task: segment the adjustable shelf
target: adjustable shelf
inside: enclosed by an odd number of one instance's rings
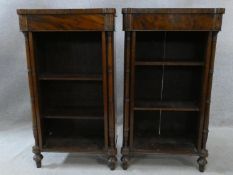
[[[204,64],[204,62],[194,61],[169,61],[165,60],[167,61],[136,61],[135,64],[137,66],[203,66]],[[139,60],[145,60],[147,59],[142,59],[142,58]]]
[[[45,133],[46,137],[43,146],[44,149],[48,151],[69,151],[69,150],[77,152],[103,152],[104,150],[104,126],[103,121],[99,120],[78,120],[74,119],[69,120],[53,119],[55,120],[47,119],[46,118]],[[90,129],[86,130],[87,126]]]
[[[86,119],[103,120],[104,118],[104,114],[102,110],[100,110],[102,107],[76,106],[60,106],[56,107],[47,109],[45,113],[43,113],[43,118],[54,119],[83,119],[88,120]]]
[[[74,81],[102,81],[102,76],[100,75],[75,75],[69,74],[71,75],[41,75],[39,76],[39,80],[59,80],[57,81],[61,80]]]
[[[57,152],[78,152],[91,153],[95,153],[104,154],[104,147],[103,149],[104,144],[101,141],[101,136],[97,137],[89,137],[89,139],[86,138],[88,137],[78,137],[80,136],[74,137],[76,136],[72,137],[68,136],[69,137],[59,137],[61,136],[55,137],[47,136],[46,141],[45,139],[45,144],[43,147],[44,150],[49,152],[53,151]]]
[[[137,111],[171,111],[200,111],[200,109],[196,103],[192,102],[165,102],[157,101],[159,102],[149,101],[136,101],[135,103],[134,110]]]
[[[198,152],[195,146],[195,143],[192,142],[192,140],[179,138],[168,138],[152,137],[146,138],[148,137],[137,137],[137,139],[135,139],[133,152],[137,153],[135,154],[146,153],[151,154],[151,152],[156,153],[175,154],[183,154],[198,155]]]
[[[48,115],[44,115],[43,118],[48,119],[70,119],[85,120],[104,120],[104,119],[103,117],[95,116],[76,116],[62,115],[58,116],[60,115],[52,115],[46,114]]]

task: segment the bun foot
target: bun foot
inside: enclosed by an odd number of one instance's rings
[[[206,168],[207,161],[205,157],[199,157],[197,161],[199,165],[199,170],[200,172],[204,172],[205,170],[205,166]]]
[[[108,158],[108,165],[111,170],[115,170],[116,166],[116,164],[117,158],[114,156],[112,156]]]
[[[36,166],[37,168],[41,168],[41,161],[36,161]]]
[[[41,161],[43,158],[43,156],[40,151],[38,147],[34,146],[33,148],[33,152],[35,155],[34,154],[33,159],[36,163],[37,168],[41,168]]]
[[[121,160],[122,164],[122,166],[123,170],[127,170],[128,168],[128,164],[129,160],[127,156],[122,156]]]

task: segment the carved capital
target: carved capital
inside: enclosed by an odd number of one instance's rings
[[[121,152],[122,155],[129,155],[129,148],[127,147],[122,147]]]
[[[202,149],[199,155],[201,156],[199,157],[208,157],[208,150],[206,149]]]
[[[40,154],[40,152],[41,152],[39,147],[37,146],[33,146],[32,148],[32,152],[35,154]]]
[[[116,148],[109,148],[107,151],[107,155],[110,156],[116,155],[117,153],[117,152]]]

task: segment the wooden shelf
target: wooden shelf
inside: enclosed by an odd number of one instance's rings
[[[144,154],[149,153],[149,154],[154,153],[158,153],[177,154],[196,154],[198,153],[194,143],[193,144],[192,140],[183,138],[171,138],[151,137],[149,138],[145,137],[138,137],[134,139],[134,146],[133,152],[140,154],[140,153]]]
[[[90,136],[91,137],[85,136],[61,136],[46,136],[45,143],[43,147],[43,150],[50,151],[55,151],[64,152],[72,150],[76,152],[103,152],[104,146],[104,142],[102,137],[98,137]]]
[[[203,66],[204,64],[204,62],[192,61],[136,61],[135,64],[137,66]]]
[[[80,120],[80,121],[75,119],[67,120],[62,120],[58,119],[52,120],[48,119],[45,123],[45,129],[43,147],[47,150],[55,150],[59,151],[72,150],[83,152],[91,152],[100,151],[104,149],[104,122],[103,120]]]
[[[163,102],[159,101],[155,102],[151,101],[136,101],[135,103],[134,110],[140,111],[139,110],[157,111],[163,110],[164,111],[198,111],[200,110],[196,103],[192,102]]]
[[[96,149],[96,147],[90,147],[89,149],[81,148],[80,148],[76,146],[67,146],[69,147],[61,146],[58,147],[54,146],[50,146],[52,145],[47,146],[45,145],[42,149],[43,152],[72,152],[77,153],[75,152],[82,154],[82,153],[87,154],[105,154],[105,150],[103,149]]]
[[[72,80],[77,81],[75,80],[86,81],[102,81],[102,76],[100,75],[71,75],[73,74],[69,75],[50,75],[46,74],[48,75],[43,75],[39,76],[39,80]]]
[[[57,115],[57,116],[46,115],[44,116],[43,117],[43,118],[48,119],[72,119],[87,120],[103,120],[104,118],[103,117],[89,116],[61,116]]]
[[[67,107],[62,106],[64,107],[59,107],[46,109],[46,110],[43,114],[43,118],[50,119],[87,119],[102,120],[104,119],[104,115],[101,107],[83,107],[79,106],[75,107],[76,106],[69,107],[65,106]]]

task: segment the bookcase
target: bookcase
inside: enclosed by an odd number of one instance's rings
[[[123,169],[127,169],[130,157],[142,154],[155,154],[159,153],[172,154],[181,154],[198,156],[199,171],[203,172],[207,163],[208,152],[206,148],[206,144],[208,133],[209,112],[212,80],[217,34],[221,27],[222,15],[225,9],[136,9],[128,8],[122,10],[123,16],[123,29],[125,32],[125,57],[124,80],[124,117],[122,154],[121,158]]]
[[[111,169],[115,168],[116,157],[115,134],[114,95],[114,38],[113,34],[114,30],[114,25],[115,9],[19,9],[17,12],[19,16],[20,28],[25,35],[27,59],[29,83],[32,106],[32,111],[33,131],[35,139],[35,146],[33,146],[34,159],[36,163],[37,167],[41,167],[41,161],[43,157],[41,152],[82,152],[90,154],[98,154],[107,156],[108,162]]]

